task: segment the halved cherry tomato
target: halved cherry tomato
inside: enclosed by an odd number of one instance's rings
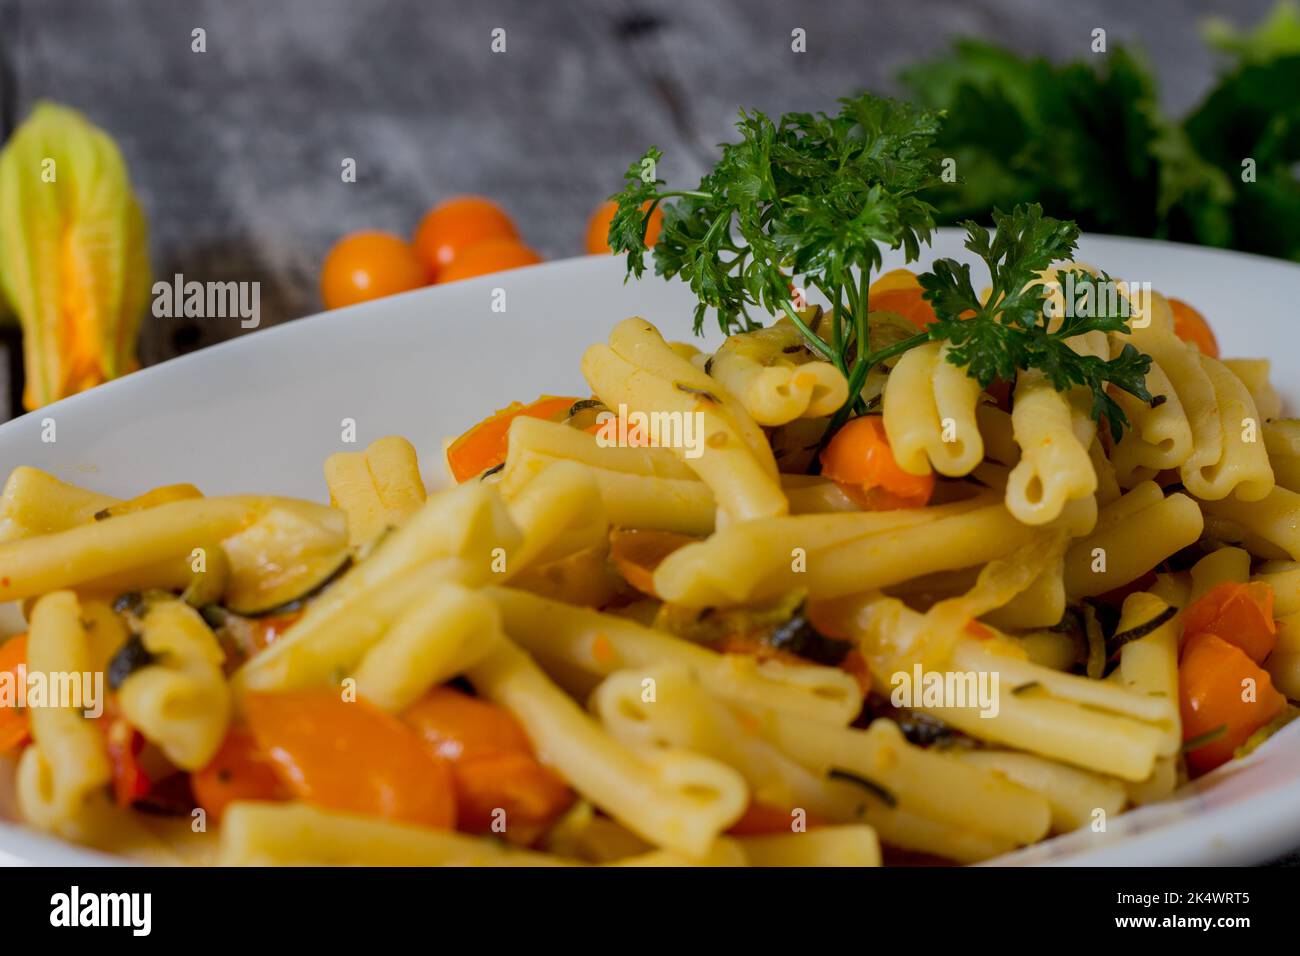
[[[29,717],[26,710],[2,705],[0,709],[0,755],[26,743],[30,736]],[[26,679],[25,667],[27,648],[27,634],[20,634],[10,638],[0,645],[0,675],[9,675],[8,679],[16,684]]]
[[[849,420],[835,435],[820,455],[823,476],[840,484],[846,493],[864,507],[874,511],[921,507],[928,502],[933,491],[935,480],[932,473],[920,476],[905,472],[895,461],[880,416],[861,416]]]
[[[532,754],[531,744],[523,728],[511,713],[489,701],[465,693],[448,686],[441,686],[432,689],[402,714],[402,719],[413,728],[438,756],[449,761],[456,761],[504,752]]]
[[[540,263],[542,259],[535,251],[516,240],[498,239],[489,239],[470,247],[457,255],[456,259],[439,273],[439,283],[446,283],[509,270]]]
[[[1286,706],[1286,698],[1273,687],[1269,674],[1257,665],[1238,647],[1211,633],[1202,632],[1191,635],[1184,646],[1179,667],[1180,707],[1184,740],[1196,742],[1185,754],[1189,768],[1197,773],[1207,772],[1231,759],[1235,751],[1257,730],[1272,721]]]
[[[447,449],[447,459],[454,478],[460,484],[505,461],[508,448],[508,433],[511,422],[517,417],[524,416],[560,422],[578,399],[573,397],[543,396],[528,405],[515,402],[474,426],[455,440]]]
[[[531,844],[542,831],[571,805],[575,797],[562,778],[537,760],[524,730],[511,713],[492,703],[447,687],[435,688],[405,711],[402,718],[418,732],[433,752],[450,763],[455,786],[460,830],[479,833],[497,832],[493,825],[503,823],[505,839],[523,845]]]
[[[878,293],[874,292],[869,293],[869,310],[874,311],[885,311],[897,313],[922,331],[931,323],[938,319],[931,304],[923,298],[923,291],[918,284],[913,287],[890,288]]]
[[[607,200],[597,207],[588,224],[586,240],[586,249],[589,254],[609,253],[611,249],[608,243],[608,233],[611,222],[619,206],[614,200]],[[648,218],[644,240],[647,247],[654,247],[662,228],[663,216],[661,207],[656,206]],[[651,206],[648,202],[642,205],[643,210]]]
[[[364,231],[345,236],[329,251],[322,267],[320,286],[322,301],[327,309],[333,309],[406,291],[427,285],[431,280],[429,272],[411,245],[396,235],[377,231]]]
[[[1265,582],[1224,582],[1213,587],[1202,597],[1187,608],[1183,616],[1183,632],[1188,635],[1209,632],[1240,648],[1256,663],[1263,663],[1277,642],[1277,630],[1273,615],[1274,595],[1271,585]]]
[[[1216,337],[1207,321],[1199,311],[1180,299],[1170,298],[1168,301],[1173,313],[1175,335],[1184,341],[1192,343],[1204,354],[1213,358],[1219,358],[1220,352]]]
[[[258,746],[253,734],[245,726],[232,727],[210,764],[191,775],[191,787],[196,801],[215,821],[219,821],[230,803],[241,800],[278,801],[291,799],[294,793],[283,784],[273,762]]]
[[[513,221],[501,207],[492,201],[480,196],[459,196],[447,200],[431,208],[422,219],[414,235],[415,248],[436,281],[444,281],[443,273],[470,247],[489,240],[519,240],[519,233]]]
[[[251,693],[244,697],[245,717],[259,749],[269,757],[282,783],[297,797],[329,809],[381,817],[434,828],[451,829],[456,821],[456,805],[450,769],[406,724],[362,699],[344,701],[336,690],[299,690],[270,693]]]

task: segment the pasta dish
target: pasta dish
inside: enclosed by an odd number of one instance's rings
[[[1148,376],[1163,403],[1124,403],[1134,427],[1112,447],[1068,395],[1024,375],[1001,404],[930,347],[910,351],[883,377],[878,414],[854,418],[822,452],[822,475],[807,475],[808,447],[846,393],[843,377],[807,353],[789,322],[734,336],[708,358],[633,317],[582,358],[594,399],[551,398],[499,412],[448,446],[457,486],[426,497],[412,445],[394,436],[324,463],[332,505],[255,496],[204,498],[191,486],[167,486],[121,502],[19,467],[4,486],[0,591],[25,604],[30,630],[0,645],[4,666],[51,674],[106,673],[109,703],[94,720],[72,706],[1,712],[0,743],[18,754],[18,804],[28,825],[119,852],[241,863],[631,863],[878,864],[882,844],[898,855],[972,863],[1168,795],[1186,775],[1210,769],[1278,726],[1300,688],[1295,623],[1300,607],[1296,422],[1280,418],[1264,360],[1217,360],[1177,337],[1170,303],[1153,294],[1149,326],[1129,334],[1157,361]],[[703,415],[703,452],[640,444],[625,421],[637,410]],[[906,677],[996,675],[996,702],[951,699],[969,680],[908,683],[907,706],[895,706]],[[632,441],[620,447],[601,438],[619,406]],[[1114,349],[1123,335],[1080,342],[1077,348]],[[1243,441],[1239,420],[1259,422],[1259,441]]]
[[[997,238],[972,225],[968,246],[989,265],[989,287],[977,293],[968,267],[940,259],[930,272],[847,273],[795,250],[801,273],[822,270],[824,306],[758,276],[752,287],[701,283],[705,306],[770,304],[775,321],[726,314],[727,339],[712,353],[665,339],[650,321],[626,317],[575,360],[590,392],[512,403],[446,443],[447,486],[427,492],[413,443],[395,435],[324,461],[329,504],[264,495],[205,496],[193,485],[158,486],[124,501],[17,466],[0,497],[0,601],[21,602],[27,629],[0,642],[0,759],[10,761],[21,823],[67,840],[145,861],[261,865],[843,865],[980,862],[1168,797],[1184,783],[1251,752],[1293,716],[1300,693],[1300,420],[1285,418],[1264,358],[1220,358],[1211,327],[1191,305],[1072,260],[1076,231],[1029,207],[997,215]],[[681,250],[706,238],[703,189],[666,213],[662,272],[700,280],[701,259]],[[619,228],[639,265],[646,193],[633,175]]]

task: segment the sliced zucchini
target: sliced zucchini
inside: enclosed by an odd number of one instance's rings
[[[577,429],[585,431],[598,423],[598,415],[608,409],[599,399],[586,399],[575,402],[571,407],[564,421],[565,424]]]
[[[281,499],[258,521],[222,543],[231,568],[222,603],[232,612],[243,615],[262,614],[310,595],[334,578],[349,560],[347,516],[339,509],[304,501]]]

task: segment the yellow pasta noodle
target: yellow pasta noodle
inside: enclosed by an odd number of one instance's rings
[[[59,531],[92,521],[95,514],[118,503],[118,499],[96,493],[64,482],[36,468],[21,465],[11,472],[0,495],[0,541],[6,541]]]
[[[816,866],[845,867],[872,867],[881,865],[879,841],[872,827],[862,825],[826,826],[803,833],[741,838],[738,842],[752,866],[767,867],[793,867]]]
[[[1204,526],[1201,510],[1189,496],[1176,493],[1164,498],[1153,481],[1138,486],[1101,512],[1096,530],[1072,545],[1066,553],[1064,579],[1067,594],[1073,597],[1099,595],[1133,581],[1166,558],[1197,540]]]
[[[373,555],[343,576],[332,588],[310,606],[302,618],[280,640],[245,664],[235,675],[236,689],[263,690],[321,686],[350,671],[408,602],[434,582],[451,579],[469,583],[487,581],[518,546],[522,537],[496,490],[479,482],[470,482],[432,496],[408,522],[382,542]]]
[[[191,771],[200,769],[211,760],[224,739],[231,715],[231,695],[221,668],[225,655],[210,630],[195,610],[177,599],[154,603],[145,614],[141,641],[155,660],[130,674],[119,688],[119,703],[125,717],[165,754],[178,767]]]
[[[18,806],[25,820],[38,828],[66,832],[76,827],[88,800],[112,778],[102,733],[83,715],[83,708],[53,700],[30,708],[30,729],[34,743],[25,750],[19,762],[17,777]],[[32,610],[27,653],[27,672],[44,675],[51,686],[59,675],[79,677],[89,671],[90,657],[76,596],[68,591],[55,591],[41,598]]]
[[[1092,495],[1097,488],[1097,478],[1087,451],[1093,435],[1085,416],[1079,415],[1067,395],[1058,392],[1039,371],[1021,372],[1016,388],[1012,419],[1016,442],[1020,448],[1020,460],[1010,473],[1006,490],[1006,507],[1017,519],[1027,524],[1040,525],[1058,518],[1068,502]]]
[[[844,404],[848,394],[848,384],[843,374],[827,361],[806,360],[801,333],[786,317],[770,326],[730,336],[712,357],[709,374],[738,399],[756,423],[763,426],[779,426],[800,417],[815,417],[831,414]]]
[[[491,652],[502,637],[499,611],[485,596],[456,584],[448,582],[436,585],[403,610],[386,634],[366,652],[354,674],[357,693],[383,709],[397,713],[412,704],[429,688],[453,678]]]
[[[1150,479],[1159,471],[1178,468],[1188,460],[1193,450],[1192,428],[1177,391],[1161,367],[1153,362],[1146,379],[1146,387],[1158,404],[1147,403],[1123,391],[1117,391],[1114,397],[1130,422],[1130,426],[1114,449],[1111,458],[1117,480],[1122,487],[1129,488],[1141,481]],[[1114,350],[1117,355],[1124,343],[1117,336]]]
[[[74,586],[113,574],[147,568],[167,559],[190,554],[193,548],[227,537],[250,524],[269,509],[275,499],[234,497],[182,500],[141,511],[34,537],[0,544],[0,600],[15,600]]]
[[[1202,506],[1207,515],[1232,521],[1244,528],[1248,533],[1286,553],[1294,560],[1300,561],[1300,493],[1275,485],[1263,499],[1247,501],[1234,497],[1204,502]]]
[[[624,618],[584,608],[575,607],[510,588],[489,588],[486,592],[501,610],[504,630],[553,672],[564,667],[601,677],[629,667],[681,666],[714,695],[736,702],[754,702],[840,724],[849,723],[861,708],[861,692],[854,677],[836,668],[813,666],[790,666],[775,662],[760,663],[741,655],[725,655]]]
[[[1230,495],[1241,501],[1258,501],[1266,497],[1274,485],[1274,478],[1261,432],[1262,419],[1249,392],[1241,381],[1222,363],[1207,356],[1201,356],[1202,367],[1212,386],[1218,410],[1221,453],[1217,459],[1191,469],[1184,466],[1183,479],[1186,486],[1196,497],[1208,501],[1218,501]]]
[[[478,691],[516,714],[542,760],[560,772],[580,794],[651,843],[692,856],[704,856],[715,838],[743,813],[748,795],[742,778],[727,765],[681,750],[635,753],[615,741],[544,675],[525,653],[503,640],[486,659],[470,668],[467,675]]]
[[[978,382],[947,360],[947,345],[928,343],[908,351],[900,358],[888,378],[884,395],[884,424],[892,450],[900,467],[913,474],[928,474],[931,468],[948,477],[968,474],[984,458],[984,446],[976,416],[981,390]]]
[[[1065,833],[1094,823],[1098,809],[1105,814],[1119,814],[1127,800],[1127,793],[1121,782],[1028,754],[994,750],[973,750],[957,753],[959,759],[999,774],[1016,783],[1044,796],[1050,806],[1053,832]]]
[[[721,386],[669,350],[653,327],[641,320],[628,319],[611,334],[611,346],[593,345],[583,356],[583,374],[599,398],[611,409],[626,408],[640,413],[677,416],[674,420],[698,422],[696,447],[673,449],[709,486],[722,511],[737,521],[786,513],[787,506],[776,477],[776,466],[765,437],[737,401],[721,391]]]
[[[1259,413],[1264,420],[1277,418],[1282,410],[1282,401],[1270,382],[1270,363],[1268,359],[1226,358],[1221,361],[1246,387]]]
[[[324,470],[331,501],[347,513],[352,546],[359,546],[372,540],[387,527],[399,525],[419,508],[426,497],[415,450],[409,441],[399,436],[388,436],[376,440],[362,452],[341,452],[330,456],[325,462]]]

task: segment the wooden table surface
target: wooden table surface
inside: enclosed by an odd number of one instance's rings
[[[662,173],[671,181],[700,175],[743,104],[772,113],[830,108],[835,98],[860,88],[897,93],[896,71],[916,58],[940,54],[955,35],[978,35],[1057,60],[1088,56],[1092,29],[1105,27],[1110,43],[1135,43],[1147,51],[1168,109],[1178,114],[1192,106],[1212,82],[1215,62],[1198,35],[1200,17],[1213,13],[1253,24],[1273,0],[1060,0],[843,0],[565,0],[0,0],[0,138],[45,97],[79,108],[118,140],[149,219],[155,277],[260,282],[263,327],[318,311],[318,267],[329,245],[347,231],[374,227],[408,234],[428,205],[454,193],[482,193],[504,203],[529,242],[548,259],[579,255],[591,208],[618,187],[623,169],[650,143],[665,149]],[[140,356],[149,364],[242,333],[237,319],[158,319],[145,317]],[[357,182],[341,182],[341,162],[356,159]],[[791,52],[793,29],[806,30],[806,53]],[[495,28],[506,30],[506,52],[489,49]],[[206,53],[192,51],[192,30],[206,30]]]

